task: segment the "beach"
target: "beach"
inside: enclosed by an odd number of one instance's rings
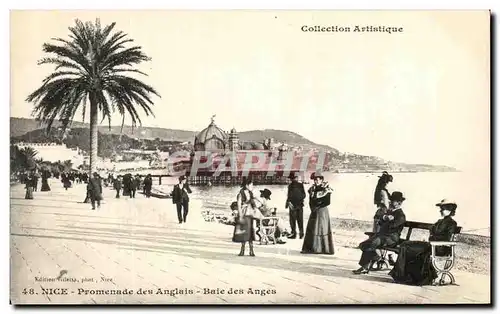
[[[457,212],[454,218],[463,229],[462,233],[490,236],[490,212],[489,181],[474,173],[460,172],[433,172],[429,173],[393,173],[394,181],[388,187],[389,191],[402,191],[406,199],[403,205],[404,211],[408,220],[433,223],[440,218],[438,208],[434,205],[444,198],[456,200],[458,207]],[[334,190],[329,208],[331,218],[351,219],[363,221],[372,221],[375,210],[373,202],[373,195],[379,174],[371,173],[324,173],[325,179]],[[231,187],[214,186],[210,187],[193,187],[193,198],[199,199],[207,209],[212,208],[229,212],[229,206],[235,199],[240,187]],[[256,192],[267,187],[272,192],[270,205],[277,208],[278,215],[286,217],[288,213],[285,207],[287,185],[255,185],[254,188]],[[173,178],[163,178],[161,186],[153,186],[169,194],[177,180],[177,179]],[[308,210],[304,210],[304,215],[308,217]],[[306,191],[310,185],[305,184]]]

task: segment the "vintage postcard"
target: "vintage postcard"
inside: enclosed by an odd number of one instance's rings
[[[12,304],[480,304],[491,304],[490,185],[490,11],[151,11],[11,11],[10,195],[10,299]]]

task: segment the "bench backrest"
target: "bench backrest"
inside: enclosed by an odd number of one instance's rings
[[[412,230],[415,229],[430,230],[434,224],[427,223],[414,221],[406,221],[404,225],[404,227],[408,228],[408,230],[405,239],[407,241],[409,241],[412,233]],[[450,240],[453,241],[456,235],[461,233],[462,227],[460,227],[460,226],[456,228],[455,232]]]

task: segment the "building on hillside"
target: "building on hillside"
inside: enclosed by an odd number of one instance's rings
[[[78,147],[74,148],[68,148],[65,144],[51,143],[35,143],[22,142],[14,144],[20,149],[29,147],[37,152],[36,158],[41,158],[43,161],[54,162],[70,160],[74,167],[78,167],[84,163],[84,156],[82,151]]]
[[[229,133],[218,127],[212,117],[211,123],[196,135],[194,141],[194,151],[188,163],[184,160],[178,160],[176,171],[182,166],[192,185],[233,185],[240,184],[245,176],[252,177],[256,184],[285,184],[289,182],[288,176],[291,171],[304,178],[307,172],[315,171],[318,160],[317,156],[303,154],[301,150],[293,150],[285,143],[277,143],[273,138],[266,138],[260,143],[254,143],[251,149],[242,149],[245,143],[241,142],[234,126]],[[293,158],[290,162],[285,158]],[[265,157],[264,161],[258,160]]]

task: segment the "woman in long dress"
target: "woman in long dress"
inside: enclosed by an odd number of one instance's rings
[[[237,216],[235,219],[236,223],[235,224],[232,241],[241,243],[241,247],[239,256],[243,256],[245,251],[245,245],[247,241],[249,244],[249,256],[255,256],[253,249],[253,241],[255,241],[254,219],[255,213],[255,207],[254,196],[252,191],[253,187],[253,183],[252,179],[244,177],[241,188],[237,196]]]
[[[25,195],[25,199],[33,199],[34,180],[34,176],[32,174],[28,174],[25,180],[25,187],[26,191]]]
[[[50,172],[48,170],[44,170],[46,171],[43,171],[42,176],[41,174],[42,182],[41,190],[42,192],[46,191],[50,191],[51,190],[49,185],[48,183],[48,179],[50,176]]]
[[[327,182],[324,182],[324,178],[322,174],[318,172],[312,174],[311,179],[313,179],[314,183],[309,190],[309,203],[311,211],[307,226],[301,253],[306,254],[325,254],[334,255],[334,246],[328,207],[330,203],[330,198],[332,191]]]
[[[432,284],[437,277],[437,273],[432,264],[431,257],[431,246],[429,242],[421,241],[405,241],[400,246],[400,252],[394,267],[389,273],[393,278],[395,282],[404,284],[421,286]],[[440,207],[440,211],[442,218],[437,221],[433,226],[430,231],[429,241],[450,241],[453,235],[456,231],[457,225],[456,221],[451,217],[455,215],[457,206],[455,202],[444,200],[435,205]],[[451,253],[449,247],[436,247],[436,256],[445,256]]]
[[[71,185],[70,175],[67,173],[65,172],[61,175],[63,186],[65,189],[66,190],[71,187],[72,183]]]
[[[384,171],[382,175],[379,178],[374,194],[374,203],[377,208],[377,210],[374,216],[373,232],[376,233],[380,230],[379,222],[382,216],[386,214],[389,208],[390,202],[389,198],[390,194],[387,188],[388,184],[393,181],[393,177],[388,172]]]

